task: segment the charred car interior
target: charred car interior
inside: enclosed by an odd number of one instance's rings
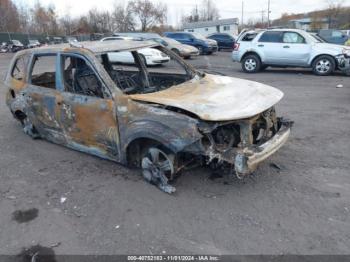
[[[142,173],[146,181],[154,184],[167,193],[175,193],[175,188],[169,183],[181,170],[196,164],[202,164],[228,167],[231,173],[241,178],[253,172],[261,162],[270,156],[285,144],[289,136],[292,123],[277,116],[275,106],[283,96],[282,92],[272,87],[255,82],[234,78],[203,73],[196,70],[174,53],[153,42],[135,41],[109,41],[105,42],[87,42],[78,47],[65,45],[21,51],[14,57],[5,81],[8,88],[7,97],[7,104],[12,114],[22,125],[25,133],[34,138],[42,138],[84,152],[127,165],[135,165],[142,168]],[[137,50],[142,48],[155,48],[170,57],[170,61],[159,66],[147,67],[143,56]],[[134,59],[133,63],[111,62],[108,55],[112,52],[130,52]]]

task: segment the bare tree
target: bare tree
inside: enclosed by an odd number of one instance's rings
[[[135,26],[136,26],[134,18],[131,9],[130,11],[131,6],[129,5],[125,6],[120,4],[115,4],[112,13],[112,17],[114,24],[113,31],[116,32],[122,32],[135,31]]]
[[[212,0],[203,0],[202,3],[202,8],[200,9],[199,18],[202,21],[211,21],[219,19],[220,17],[218,9]]]
[[[57,20],[57,15],[55,11],[55,6],[53,5],[49,5],[48,7],[44,6],[43,7],[39,1],[38,0],[31,11],[32,15],[33,25],[32,30],[36,32],[37,33],[49,35],[49,34],[56,35],[60,33],[59,26]]]
[[[328,7],[326,11],[326,13],[328,20],[329,28],[334,28],[338,27],[338,25],[337,18],[341,11],[342,11],[344,0],[326,0]]]
[[[197,6],[192,9],[190,15],[186,15],[182,16],[182,23],[189,23],[201,21],[209,21],[218,20],[220,17],[219,11],[218,9],[212,0],[202,0],[202,3],[200,8]]]
[[[20,30],[20,27],[18,17],[18,11],[16,5],[10,0],[0,0],[0,31],[9,31],[16,32]]]
[[[158,24],[162,24],[166,21],[167,7],[166,5],[159,3],[154,5],[151,1],[147,0],[134,0],[130,2],[129,1],[128,8],[139,22],[140,22],[142,31],[146,31],[151,27]]]

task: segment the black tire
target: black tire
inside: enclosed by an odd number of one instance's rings
[[[180,53],[181,52],[177,49],[173,49],[171,50],[179,56],[181,56]]]
[[[335,69],[335,61],[333,57],[326,55],[322,55],[318,57],[317,57],[312,64],[312,69],[314,73],[315,74],[321,76],[327,76],[333,73]]]
[[[256,73],[260,71],[261,69],[261,61],[259,57],[256,55],[252,54],[246,56],[242,59],[241,64],[243,71],[247,73]]]
[[[204,53],[203,47],[199,46],[195,47],[199,50],[199,54],[201,55],[205,54]]]

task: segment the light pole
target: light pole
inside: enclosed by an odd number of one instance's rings
[[[268,29],[270,26],[270,11],[271,13],[270,8],[270,0],[268,0]]]
[[[243,28],[244,20],[243,22],[244,16],[244,1],[242,0],[242,9],[241,18],[241,22],[242,30]]]

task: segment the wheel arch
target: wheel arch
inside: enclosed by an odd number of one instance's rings
[[[139,166],[141,162],[141,157],[143,150],[151,146],[160,146],[167,149],[173,153],[177,153],[180,149],[175,145],[171,143],[168,143],[163,139],[159,137],[153,136],[155,135],[140,134],[140,135],[134,138],[128,142],[125,146],[124,155],[125,155],[125,159],[124,159],[126,164],[132,166]]]
[[[326,54],[319,54],[313,57],[310,61],[309,66],[310,64],[311,68],[316,60],[317,59],[322,56],[327,56],[331,58],[332,58],[333,61],[336,68],[338,67],[337,61],[335,57],[333,55],[325,53]]]
[[[242,62],[244,58],[248,56],[249,55],[255,55],[259,58],[261,63],[262,63],[262,59],[260,55],[255,51],[246,51],[248,52],[244,53],[245,54],[241,57],[240,62]]]

